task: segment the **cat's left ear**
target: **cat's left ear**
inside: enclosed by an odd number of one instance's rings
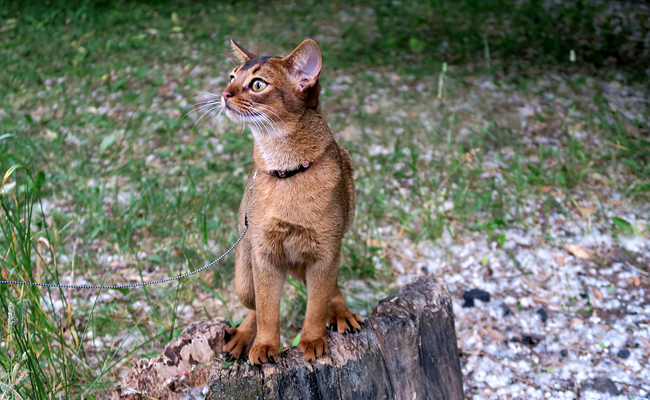
[[[232,39],[231,40],[231,47],[238,60],[243,63],[249,60],[257,57],[257,55],[246,50],[236,42]]]
[[[304,91],[309,88],[315,85],[321,72],[322,64],[321,50],[317,42],[311,39],[306,39],[289,55],[282,59],[282,61],[295,79],[300,91]]]

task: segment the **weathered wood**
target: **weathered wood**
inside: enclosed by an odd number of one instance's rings
[[[314,363],[306,363],[296,348],[284,350],[278,364],[267,364],[260,367],[243,362],[233,364],[225,362],[220,355],[227,323],[222,319],[195,323],[167,346],[164,356],[153,360],[141,360],[123,380],[121,391],[114,394],[114,398],[140,399],[149,396],[160,399],[203,398],[211,400],[226,399],[410,399],[463,399],[462,380],[450,297],[442,279],[429,274],[406,286],[395,296],[376,305],[360,333],[342,335],[332,331],[328,333],[330,354]],[[127,388],[133,388],[137,392],[128,395]]]

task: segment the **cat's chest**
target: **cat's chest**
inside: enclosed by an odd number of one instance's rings
[[[300,225],[317,225],[321,223],[331,215],[334,209],[339,208],[338,201],[339,183],[335,174],[326,174],[317,168],[309,169],[287,178],[279,178],[266,172],[258,172],[251,189],[251,200],[249,204],[249,215],[268,227],[278,221],[285,223]]]

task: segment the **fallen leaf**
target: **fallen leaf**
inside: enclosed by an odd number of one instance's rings
[[[588,217],[594,214],[595,208],[592,204],[591,206],[585,207],[578,207],[578,209],[582,216],[587,217]]]
[[[99,149],[99,155],[103,154],[105,150],[109,148],[114,142],[116,137],[115,133],[111,133],[113,134],[110,134],[105,137],[104,138],[100,144]]]
[[[58,136],[55,132],[50,129],[46,129],[43,133],[45,139],[49,141],[52,141],[58,138]]]
[[[518,111],[521,117],[525,118],[534,116],[535,115],[535,111],[529,107],[525,107],[518,107]]]
[[[602,301],[604,298],[604,297],[600,291],[595,287],[592,287],[591,290],[591,297],[592,303],[594,303]]]
[[[494,342],[501,343],[505,342],[507,338],[503,333],[499,332],[488,326],[484,329],[481,331],[482,336],[488,335]]]
[[[384,249],[387,247],[387,243],[386,242],[382,240],[378,240],[373,238],[368,238],[370,239],[366,239],[366,244],[371,247],[380,248]]]
[[[630,277],[628,280],[628,284],[633,285],[637,287],[639,287],[641,283],[639,279],[640,278],[634,277]]]
[[[582,259],[587,259],[591,257],[590,251],[576,244],[566,244],[564,247],[566,250],[577,258]]]

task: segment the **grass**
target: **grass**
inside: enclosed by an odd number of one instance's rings
[[[338,140],[352,150],[360,199],[354,226],[344,242],[341,280],[353,309],[366,311],[391,289],[397,273],[392,264],[409,246],[434,241],[444,235],[459,237],[470,231],[483,232],[502,247],[507,226],[526,226],[525,209],[530,198],[543,198],[545,206],[568,213],[587,195],[617,192],[630,201],[647,202],[650,185],[648,127],[641,118],[631,117],[590,81],[595,78],[639,87],[647,83],[648,48],[634,35],[648,31],[648,13],[641,9],[623,16],[605,5],[582,2],[544,7],[537,1],[417,2],[289,3],[242,2],[212,4],[174,1],[146,4],[119,2],[5,2],[0,8],[0,172],[11,171],[3,184],[0,247],[0,269],[7,277],[65,283],[74,275],[92,283],[135,281],[177,275],[217,257],[236,239],[236,215],[253,146],[250,135],[225,122],[195,124],[196,114],[183,118],[201,91],[219,91],[229,68],[228,38],[269,53],[286,53],[305,37],[316,37],[324,47],[323,106]],[[119,372],[133,357],[154,356],[192,320],[222,316],[237,324],[243,315],[232,293],[233,257],[196,279],[134,291],[83,292],[0,286],[3,319],[0,386],[4,398],[95,398],[99,388],[115,386]],[[542,100],[527,120],[533,133],[510,120],[509,105],[480,86],[476,79],[490,80],[510,95]],[[295,338],[305,305],[304,287],[291,281],[282,311],[286,347]],[[561,76],[553,87],[536,77],[549,67]],[[635,229],[618,215],[611,226],[623,234]],[[450,65],[443,80],[438,80],[443,60]],[[484,101],[468,101],[473,93],[487,96]],[[571,100],[569,105],[551,101],[548,96]],[[596,209],[591,219],[609,219]],[[578,54],[575,64],[569,60],[570,49]],[[530,135],[548,140],[531,144]],[[635,107],[647,116],[647,103]]]

